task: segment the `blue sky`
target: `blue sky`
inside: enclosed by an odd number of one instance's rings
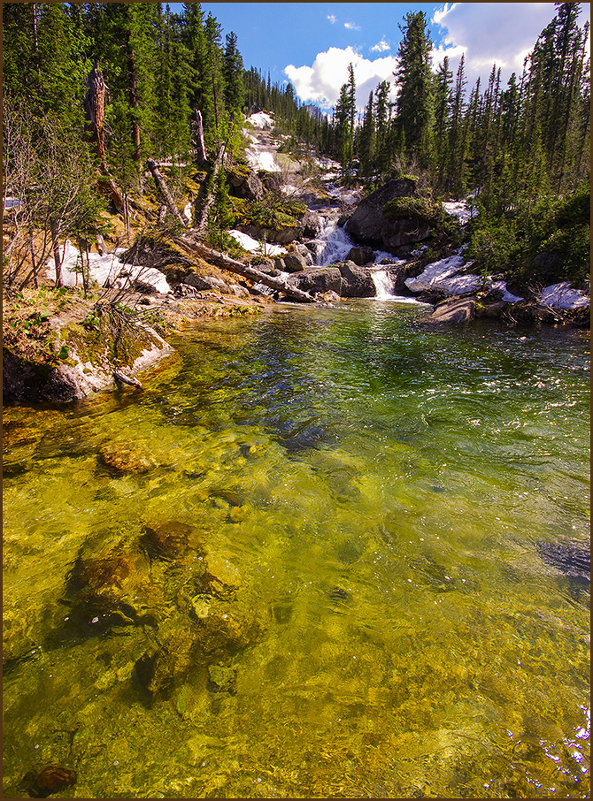
[[[346,81],[348,63],[354,63],[359,108],[366,103],[369,94],[381,79],[391,80],[401,35],[398,25],[408,11],[424,10],[429,22],[429,30],[434,43],[433,68],[448,54],[452,71],[456,71],[462,52],[465,56],[469,89],[480,74],[486,81],[494,60],[502,69],[502,77],[505,84],[512,71],[521,72],[524,57],[531,49],[538,35],[555,14],[554,3],[363,3],[201,3],[204,13],[212,12],[222,26],[225,34],[232,30],[236,33],[246,67],[254,66],[271,75],[272,81],[291,80],[301,100],[328,108],[335,102],[341,85]],[[589,5],[584,3],[579,20],[581,27],[589,16]]]

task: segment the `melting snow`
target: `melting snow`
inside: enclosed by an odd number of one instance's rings
[[[97,253],[89,253],[89,271],[90,279],[96,282],[101,286],[109,285],[118,288],[129,286],[137,279],[152,286],[161,294],[168,294],[171,290],[163,273],[153,268],[128,265],[120,261],[119,257],[126,249],[119,248],[112,254],[106,254],[102,256]],[[79,250],[73,246],[69,239],[64,243],[61,269],[63,285],[70,287],[82,285],[81,266],[81,255]],[[55,266],[52,259],[44,274],[51,279],[55,279]]]
[[[524,298],[514,295],[508,291],[505,281],[496,281],[494,282],[488,282],[488,285],[491,290],[499,290],[503,292],[501,299],[502,301],[511,303],[515,303],[523,300]]]
[[[275,125],[274,120],[268,113],[261,111],[263,112],[258,112],[251,115],[247,118],[247,121],[257,128],[262,129],[270,129]]]
[[[254,253],[261,253],[267,256],[272,256],[283,255],[287,253],[286,249],[276,245],[260,242],[247,234],[237,230],[229,230],[229,235],[233,237],[238,243],[242,247],[249,252]]]
[[[264,170],[268,172],[280,172],[281,170],[280,166],[276,163],[274,151],[271,149],[265,149],[261,146],[253,146],[246,150],[246,156],[249,166],[255,170]]]
[[[585,292],[572,288],[569,282],[564,281],[560,283],[548,286],[543,289],[540,295],[540,303],[556,308],[571,310],[588,307],[591,301]]]

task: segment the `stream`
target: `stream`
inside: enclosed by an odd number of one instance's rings
[[[114,798],[237,797],[588,797],[589,675],[589,583],[580,566],[589,547],[589,363],[587,333],[577,330],[511,330],[480,320],[470,328],[438,329],[425,325],[426,306],[378,299],[342,302],[336,309],[279,304],[255,319],[205,320],[174,342],[178,354],[143,377],[146,390],[99,395],[63,409],[4,409],[4,795],[27,798],[26,774],[52,764],[76,770],[77,780],[58,797]]]

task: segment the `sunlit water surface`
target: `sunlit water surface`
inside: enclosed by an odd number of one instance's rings
[[[6,409],[4,589],[5,630],[10,656],[4,676],[4,794],[27,795],[23,776],[50,763],[77,770],[77,784],[57,794],[63,797],[421,797],[588,796],[589,584],[543,561],[538,542],[588,544],[588,362],[586,333],[571,331],[511,331],[488,325],[440,330],[424,325],[424,308],[362,300],[326,310],[284,306],[258,319],[204,322],[175,343],[180,356],[145,379],[146,391],[99,396],[63,411]],[[169,559],[143,551],[147,530],[154,524],[186,523],[198,533],[199,547]],[[133,574],[95,579],[94,592],[73,580],[77,566],[105,553],[109,541]],[[114,475],[97,458],[101,449],[115,441],[149,455],[150,470]],[[208,654],[196,633],[213,612],[248,633]],[[139,680],[137,662],[165,653],[163,684],[151,696]],[[205,553],[220,581],[208,587],[198,578]]]

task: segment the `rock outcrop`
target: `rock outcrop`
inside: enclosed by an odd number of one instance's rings
[[[318,293],[325,293],[331,290],[341,296],[342,290],[342,275],[338,267],[309,267],[302,271],[291,275],[287,280],[288,285],[311,294]]]
[[[345,223],[344,227],[346,232],[356,240],[366,244],[383,248],[387,247],[387,241],[399,244],[422,241],[424,231],[418,233],[419,239],[412,236],[415,222],[411,221],[409,226],[402,225],[403,221],[393,221],[388,219],[384,212],[385,205],[390,201],[396,198],[415,196],[416,190],[416,183],[410,179],[404,178],[391,180],[385,185],[361,200],[357,208]]]
[[[352,298],[374,297],[376,294],[376,288],[370,270],[364,266],[359,266],[353,261],[344,261],[344,263],[337,265],[342,277],[341,297]]]

